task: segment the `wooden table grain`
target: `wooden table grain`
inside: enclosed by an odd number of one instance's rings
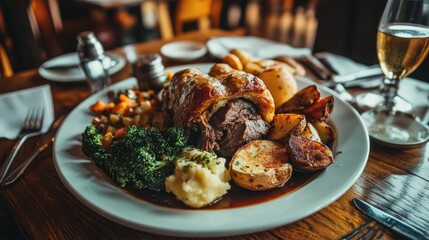
[[[263,232],[231,237],[221,238],[223,239],[337,239],[367,221],[366,217],[358,212],[351,204],[351,199],[358,197],[366,200],[374,204],[424,231],[429,235],[429,144],[414,149],[402,150],[388,148],[371,142],[370,156],[364,171],[353,186],[341,197],[325,208],[297,222]],[[15,220],[25,236],[31,239],[174,239],[170,237],[156,235],[131,229],[113,222],[97,214],[76,199],[62,183],[54,167],[51,146],[37,157],[33,166],[19,181],[8,187],[0,189],[0,195],[7,204]],[[51,87],[56,116],[69,112],[91,94],[85,83],[58,83],[44,80],[35,69],[21,73],[9,78],[0,79],[0,94],[49,83]],[[422,114],[427,111],[428,106],[429,84],[419,81],[408,79],[401,84],[401,94],[415,104]],[[152,41],[113,50],[126,57],[132,48],[138,53],[157,52],[165,41]],[[243,32],[227,32],[213,30],[206,33],[190,33],[172,40],[189,39],[204,42],[213,36],[231,35],[239,35]],[[4,160],[12,147],[13,141],[0,139],[0,161]],[[124,69],[113,75],[112,80],[116,82],[128,78],[132,72],[128,63]],[[388,232],[382,239],[399,239],[394,235]],[[198,62],[214,61],[207,55]],[[351,93],[356,94],[363,91],[362,89],[351,89]],[[179,63],[167,62],[167,65],[176,65]]]

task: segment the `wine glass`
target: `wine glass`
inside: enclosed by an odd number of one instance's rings
[[[423,61],[428,54],[429,50],[429,29],[427,16],[429,11],[424,10],[424,0],[388,0],[378,27],[377,40],[377,54],[380,65],[385,75],[382,85],[378,94],[367,94],[359,95],[357,99],[360,106],[363,103],[375,103],[374,108],[362,114],[363,119],[367,126],[370,136],[381,141],[387,141],[399,143],[404,142],[409,142],[412,134],[409,129],[412,124],[416,124],[413,116],[407,113],[413,113],[413,108],[411,104],[398,95],[399,84],[402,79],[412,73]]]

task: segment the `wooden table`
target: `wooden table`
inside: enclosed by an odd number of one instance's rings
[[[234,237],[240,239],[336,239],[354,229],[366,221],[366,217],[358,212],[350,202],[352,198],[359,197],[377,205],[423,230],[429,233],[429,144],[412,150],[399,150],[391,149],[372,143],[370,156],[364,172],[350,190],[327,207],[314,214],[294,223],[267,231]],[[35,164],[25,176],[13,185],[0,189],[0,195],[9,206],[13,216],[25,236],[34,239],[170,239],[170,238],[137,231],[115,223],[95,213],[73,197],[61,181],[54,167],[52,156],[52,146],[38,156]],[[0,80],[0,93],[23,89],[47,83],[51,86],[56,116],[69,112],[90,94],[85,83],[60,83],[50,82],[39,76],[36,69],[23,72],[12,77]],[[427,106],[427,98],[429,85],[422,82],[409,80],[406,85],[406,97],[417,96],[409,98],[412,102]],[[135,45],[136,53],[159,51],[163,41],[155,41]],[[228,34],[220,31],[212,31],[205,34],[188,34],[176,39],[192,39],[204,42],[211,36]],[[0,143],[0,161],[5,159],[14,142],[2,139]],[[129,64],[123,70],[113,76],[113,81],[117,82],[130,76],[131,72]],[[398,238],[390,233],[384,235],[384,239]],[[199,62],[213,61],[208,55]],[[124,55],[123,47],[114,51]],[[352,93],[358,93],[360,89],[352,89]],[[426,88],[426,92],[417,89]],[[169,62],[170,65],[178,64]]]

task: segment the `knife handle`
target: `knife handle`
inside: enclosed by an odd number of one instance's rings
[[[334,74],[332,75],[338,75],[339,73],[334,67],[326,58],[320,57],[317,55],[316,54],[316,59],[325,67],[328,69],[330,69],[328,70]]]
[[[305,56],[301,58],[302,63],[313,73],[320,79],[323,80],[329,80],[332,78],[333,74],[330,70],[325,67],[318,59],[312,56]]]

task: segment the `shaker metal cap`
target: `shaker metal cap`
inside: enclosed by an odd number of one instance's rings
[[[155,53],[147,53],[149,54],[144,54],[139,56],[133,64],[133,70],[136,75],[144,75],[148,77],[153,76],[159,75],[160,72],[164,73],[164,66],[162,63],[162,59],[160,55]]]
[[[156,53],[147,53],[149,54],[145,54],[138,56],[138,59],[136,59],[136,64],[139,68],[143,67],[146,68],[150,68],[153,66],[159,65],[162,64],[162,59],[160,55]]]
[[[102,45],[93,32],[89,31],[85,31],[78,34],[77,39],[78,43],[77,47],[77,51],[81,60],[88,60],[97,59],[104,55],[104,49]]]

